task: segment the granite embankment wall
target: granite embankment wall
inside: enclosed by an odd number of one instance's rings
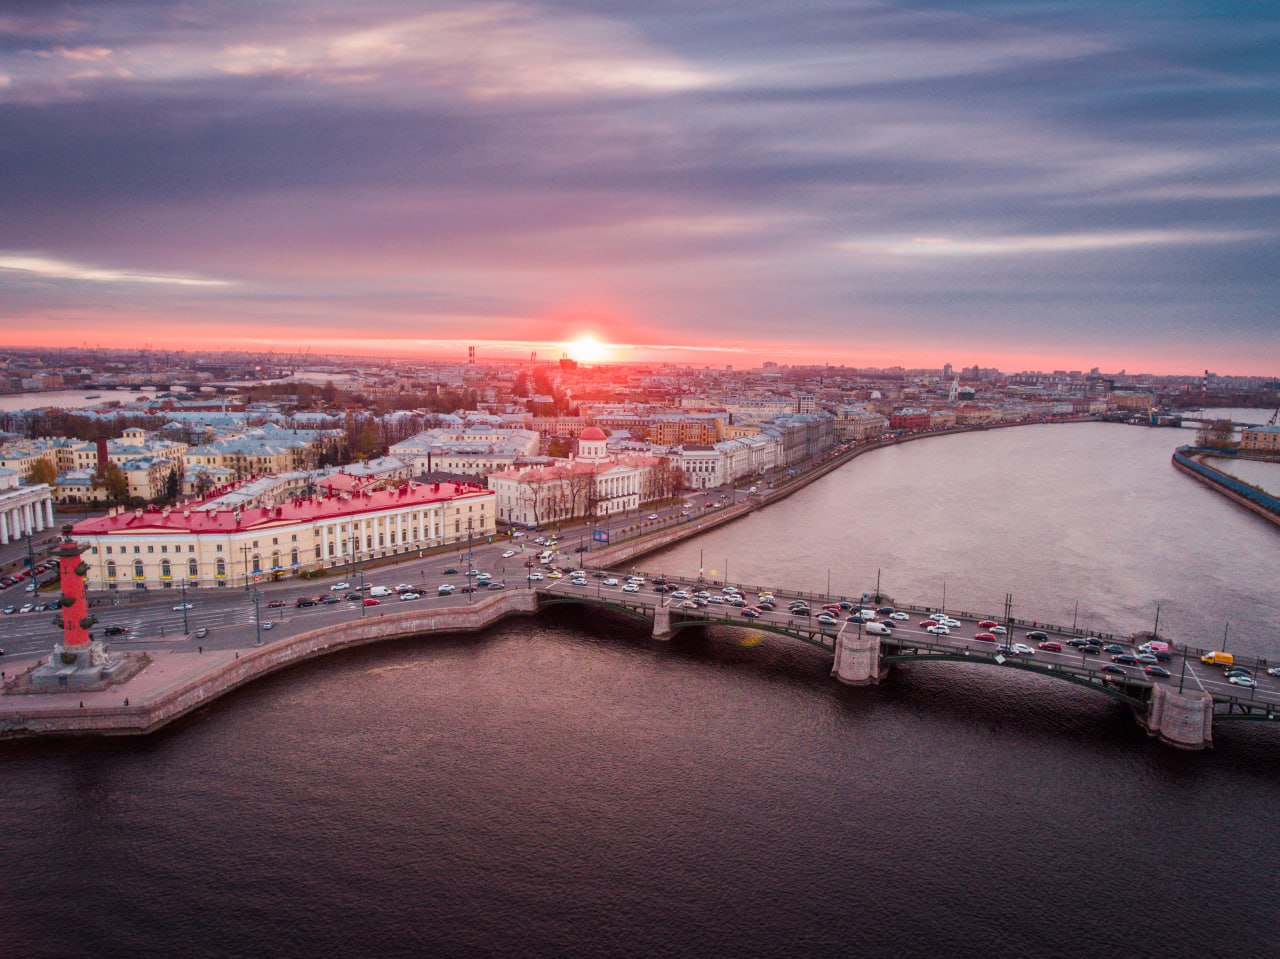
[[[485,597],[473,605],[462,607],[428,608],[337,623],[258,647],[238,651],[238,656],[156,694],[153,698],[127,706],[79,708],[69,702],[70,708],[56,710],[42,709],[21,717],[13,717],[6,723],[8,735],[58,735],[77,734],[122,735],[148,733],[234,689],[270,673],[325,654],[370,643],[431,633],[479,632],[512,615],[531,615],[537,611],[537,596],[531,592],[512,591]],[[127,683],[120,692],[128,693]]]
[[[1210,467],[1196,459],[1195,455],[1217,455],[1215,451],[1203,451],[1190,447],[1183,447],[1173,453],[1172,462],[1175,468],[1230,500],[1275,524],[1280,526],[1280,499],[1248,485],[1236,478]]]

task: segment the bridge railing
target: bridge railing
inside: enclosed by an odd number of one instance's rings
[[[813,605],[828,603],[848,602],[857,605],[877,605],[874,593],[867,593],[868,599],[864,602],[861,594],[856,597],[758,585],[739,582],[726,583],[723,577],[693,577],[641,570],[633,568],[625,573],[643,576],[649,583],[658,578],[694,587],[733,585],[745,593],[772,592],[776,597],[803,599]],[[1038,629],[1063,636],[1080,637],[1091,636],[1110,642],[1132,643],[1133,635],[1117,634],[1079,627],[1068,627],[1046,622],[1013,617],[1006,621],[999,615],[981,614],[948,607],[945,612],[958,618],[975,620],[990,619],[1023,629]],[[944,612],[941,607],[886,600],[883,605],[892,605],[897,610],[923,615]],[[1268,659],[1237,653],[1234,657],[1236,663],[1252,669],[1266,669],[1276,664]],[[1173,650],[1191,657],[1201,657],[1212,651],[1165,639]]]

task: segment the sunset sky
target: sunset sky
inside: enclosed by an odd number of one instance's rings
[[[409,355],[520,355],[592,334],[614,358],[748,366],[760,361],[1049,368],[1280,374],[1280,3],[1063,1],[886,3],[809,0],[563,0],[539,3],[278,0],[7,2],[0,16],[0,344],[265,348]]]

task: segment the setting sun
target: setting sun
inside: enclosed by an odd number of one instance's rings
[[[608,348],[590,335],[583,335],[566,345],[566,351],[572,359],[581,363],[593,363],[600,362],[606,359],[608,355]]]

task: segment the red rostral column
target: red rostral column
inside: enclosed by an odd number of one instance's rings
[[[88,547],[76,543],[71,537],[72,527],[66,524],[62,528],[62,541],[56,552],[58,558],[62,599],[61,615],[64,633],[64,648],[73,650],[89,646],[90,641],[89,626],[93,624],[87,608],[85,575],[81,555]]]

